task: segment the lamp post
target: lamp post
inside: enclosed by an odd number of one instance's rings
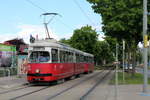
[[[143,92],[146,93],[147,93],[148,78],[148,74],[147,63],[148,58],[147,57],[147,13],[148,15],[147,10],[147,0],[143,0],[143,34],[144,48],[143,46],[144,50],[143,54],[144,64],[144,77],[143,88]]]

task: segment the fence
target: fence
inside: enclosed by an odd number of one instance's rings
[[[17,67],[7,67],[3,68],[0,68],[0,77],[8,76],[17,75]]]

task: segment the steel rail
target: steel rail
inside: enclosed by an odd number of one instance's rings
[[[103,69],[102,71],[95,74],[85,79],[80,81],[81,82],[76,83],[69,87],[51,96],[46,99],[46,100],[50,100],[62,94],[75,87],[81,84],[82,83],[83,83],[88,80],[94,78],[92,77],[98,76],[98,75],[103,73],[104,71]]]
[[[80,100],[85,100],[88,95],[99,85],[101,84],[106,77],[110,74],[111,70],[108,71],[110,72],[108,72],[102,77],[101,78],[95,85],[92,85],[94,86],[90,88],[84,95],[80,97]]]

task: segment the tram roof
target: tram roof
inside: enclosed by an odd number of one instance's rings
[[[72,46],[62,43],[58,42],[57,40],[51,39],[47,39],[45,40],[37,40],[33,43],[30,44],[29,47],[44,47],[42,46],[47,47],[51,47],[58,48],[67,49],[68,50],[77,52],[82,54],[86,56],[92,56],[93,58],[93,55],[79,50],[71,47]]]

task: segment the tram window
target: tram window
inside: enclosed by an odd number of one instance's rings
[[[78,54],[75,54],[76,58],[76,62],[78,63]]]
[[[84,62],[84,57],[85,56],[81,55],[81,62]]]
[[[64,58],[63,51],[60,50],[59,55],[61,64],[63,61],[64,63]]]
[[[69,61],[69,52],[66,51],[66,57],[65,55],[66,59],[67,64]]]
[[[83,59],[81,58],[83,58],[81,54],[79,56],[80,61],[78,62],[83,62]]]
[[[73,53],[71,51],[70,56],[70,61],[73,62]]]
[[[66,56],[66,51],[63,51],[63,62],[66,63],[67,57],[66,59],[67,54]]]
[[[88,61],[86,62],[90,63],[90,58],[88,56],[87,59]]]
[[[66,50],[65,55],[65,62],[67,63],[69,59],[67,58],[69,58],[68,55],[69,54]]]
[[[76,62],[79,63],[80,61],[80,55],[78,54],[76,54]]]
[[[94,58],[92,56],[92,63],[94,63]]]
[[[69,52],[68,53],[68,62],[73,62],[73,53]]]
[[[64,51],[63,54],[63,62],[66,62],[66,51]]]
[[[31,54],[29,58],[29,61],[33,63],[49,62],[48,61],[50,60],[50,56],[48,52],[44,51],[35,51],[31,52]]]
[[[78,62],[82,62],[82,55],[79,55],[79,56],[80,61]]]
[[[87,56],[84,56],[84,62],[87,62]]]
[[[54,63],[58,62],[58,50],[57,49],[53,49],[51,50],[52,58],[52,62],[56,62]]]
[[[88,56],[86,56],[86,62],[88,62]]]

